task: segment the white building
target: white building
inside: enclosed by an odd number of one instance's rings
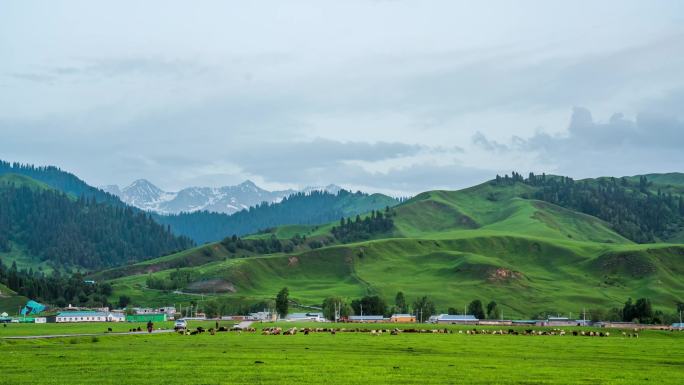
[[[162,313],[166,314],[169,318],[173,318],[176,313],[176,308],[173,306],[166,306],[168,307],[152,308],[133,308],[134,313],[139,315],[156,314]]]
[[[479,320],[473,315],[459,315],[439,314],[441,315],[431,316],[427,322],[433,323],[446,324],[476,324]]]
[[[249,313],[249,318],[253,320],[260,321],[273,321],[277,320],[275,314],[268,311],[263,311],[261,312]]]
[[[292,313],[287,315],[286,320],[292,322],[300,321],[319,322],[324,322],[326,321],[322,313]]]
[[[55,317],[55,322],[59,323],[80,322],[121,322],[125,321],[125,317],[121,318],[119,314],[107,312],[89,311],[70,311],[58,313]]]

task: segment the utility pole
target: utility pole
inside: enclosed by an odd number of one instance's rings
[[[361,323],[363,323],[363,307],[362,303],[360,303],[361,317]]]

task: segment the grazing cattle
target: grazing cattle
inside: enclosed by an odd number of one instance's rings
[[[112,332],[113,331],[111,327],[109,327],[107,331],[110,332]]]

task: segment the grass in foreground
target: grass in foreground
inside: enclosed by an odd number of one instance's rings
[[[449,334],[412,334],[374,336],[359,333],[319,334],[287,336],[263,336],[259,334],[220,333],[216,335],[181,336],[176,334],[132,336],[76,337],[46,340],[15,341],[1,340],[0,384],[125,384],[129,383],[202,384],[280,384],[301,383],[356,384],[364,383],[421,384],[633,384],[641,383],[680,384],[684,374],[684,333],[650,332],[638,339],[543,336],[512,336]]]

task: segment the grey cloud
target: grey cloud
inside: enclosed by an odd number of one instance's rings
[[[463,188],[481,183],[493,177],[498,171],[471,167],[467,167],[457,162],[446,165],[438,165],[424,162],[413,164],[409,166],[392,168],[386,172],[377,172],[369,171],[360,166],[353,164],[339,163],[323,168],[318,168],[314,166],[302,169],[297,172],[286,177],[281,174],[273,173],[268,170],[264,178],[269,181],[282,182],[286,181],[302,184],[312,183],[323,184],[333,181],[343,186],[356,186],[367,191],[379,191],[397,194],[413,194],[432,189],[454,189]]]
[[[597,122],[587,108],[576,107],[573,111],[567,131],[563,134],[555,135],[539,132],[528,139],[513,137],[508,147],[512,151],[536,156],[540,170],[558,172],[563,174],[576,176],[627,175],[649,172],[684,171],[684,159],[681,155],[681,150],[684,146],[684,122],[674,117],[650,112],[638,114],[635,119],[629,119],[619,113],[612,115],[606,122]],[[499,149],[482,134],[473,139],[482,148],[494,152]]]
[[[600,150],[623,148],[636,148],[643,149],[649,147],[656,149],[674,149],[684,147],[684,122],[668,116],[649,113],[640,113],[635,120],[629,120],[619,113],[613,114],[607,122],[596,122],[588,109],[576,107],[573,112],[566,136],[551,136],[545,133],[540,133],[519,144],[525,149],[550,152],[563,150],[569,148],[579,152],[587,149]]]
[[[236,151],[236,160],[247,172],[276,178],[310,170],[326,170],[330,167],[349,161],[364,161],[371,162],[411,156],[428,149],[424,146],[393,142],[379,142],[375,143],[357,142],[343,142],[319,138],[314,140],[305,142],[264,143]],[[284,182],[281,178],[279,181]]]
[[[485,135],[478,131],[472,138],[472,143],[477,146],[485,150],[490,151],[504,152],[509,150],[509,147],[494,140],[488,139]]]

